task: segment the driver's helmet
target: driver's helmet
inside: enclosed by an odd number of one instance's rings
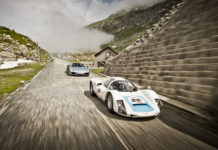
[[[120,81],[119,80],[118,89],[122,91],[123,91],[125,87],[124,82]]]

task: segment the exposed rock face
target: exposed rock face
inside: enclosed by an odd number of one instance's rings
[[[1,51],[0,53],[0,57],[1,55],[2,60],[12,61],[16,60],[16,55],[14,53],[5,51]]]
[[[162,17],[160,18],[159,22],[158,22],[155,24],[153,24],[152,28],[148,29],[144,34],[140,35],[136,41],[131,45],[133,46],[137,46],[141,44],[146,44],[151,37],[152,39],[155,33],[156,32],[161,29],[162,26],[165,25],[172,16],[185,4],[185,1],[182,2],[172,7],[172,9]],[[129,50],[129,45],[128,47],[124,50]]]
[[[0,65],[3,64],[3,59],[0,55]]]
[[[9,33],[17,34],[17,36],[18,36],[24,40],[25,38],[27,44],[22,44],[7,34],[0,34],[0,65],[1,64],[5,61],[14,61],[20,58],[23,59],[28,59],[36,61],[38,60],[39,56],[38,50],[35,49],[37,48],[36,44],[27,37],[17,33],[14,32],[16,31],[10,31],[12,30],[0,26],[0,33],[2,32]],[[51,59],[50,55],[45,51],[46,50],[41,49],[40,50],[41,61],[46,61]],[[45,57],[42,57],[43,56]]]
[[[115,14],[109,17],[108,19],[104,20],[88,25],[87,27],[91,29],[96,29],[101,30],[108,33],[114,33],[119,32],[128,28],[131,28],[136,26],[139,25],[145,28],[156,22],[158,22],[159,19],[164,16],[164,14],[168,12],[175,4],[179,2],[179,0],[168,0],[168,2],[166,3],[161,3],[149,8],[146,6],[139,7],[136,9],[131,10],[126,12],[121,12],[117,14]]]
[[[16,51],[14,52],[16,56],[17,55],[20,56],[22,52],[20,51]]]
[[[23,55],[27,55],[28,53],[28,49],[25,45],[21,45],[20,44],[19,49]]]
[[[105,70],[105,73],[112,76],[120,76],[136,82],[141,85],[146,86],[150,85],[154,90],[163,95],[190,105],[194,106],[204,112],[209,112],[216,115],[217,118],[217,105],[218,101],[217,94],[217,88],[218,78],[217,74],[218,68],[218,17],[217,18],[218,11],[217,7],[218,5],[218,1],[208,0],[195,0],[197,1],[187,0],[180,10],[172,15],[166,24],[163,25],[147,42],[137,46],[129,47],[129,50],[124,52],[112,60],[107,66]]]
[[[0,52],[0,56],[3,57],[7,58],[7,57],[11,58],[9,57],[15,57],[14,53],[5,51],[1,51],[3,52]]]
[[[172,14],[176,12],[176,10],[179,6],[178,4],[182,2],[182,0],[166,0],[161,3],[159,3],[151,7],[145,6],[141,6],[136,9],[134,9],[118,13],[113,15],[106,19],[92,24],[87,26],[88,29],[95,29],[103,31],[114,35],[114,40],[111,42],[105,45],[105,46],[109,46],[111,47],[114,45],[118,46],[117,47],[113,49],[118,52],[121,52],[131,44],[136,45],[138,45],[146,41],[147,38],[153,37],[153,33],[161,27],[164,23],[165,21],[170,19],[171,15]],[[139,36],[143,36],[143,37],[135,42],[137,38],[139,38]],[[148,29],[152,28],[150,32]],[[147,29],[148,30],[147,33],[146,32]],[[133,44],[134,41],[135,43]]]

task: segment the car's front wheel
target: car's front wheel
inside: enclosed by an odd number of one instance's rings
[[[66,70],[67,75],[70,75],[70,71],[68,66]]]
[[[110,113],[114,113],[113,106],[113,98],[111,94],[110,93],[107,97],[107,99],[106,104],[108,109]]]
[[[95,95],[92,82],[90,82],[90,92],[92,96],[96,96]]]

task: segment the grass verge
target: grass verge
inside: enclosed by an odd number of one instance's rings
[[[5,96],[6,96],[10,93],[14,91],[18,88],[22,86],[24,84],[29,80],[33,78],[38,72],[46,66],[46,65],[41,64],[40,66],[38,63],[34,63],[32,64],[28,64],[20,66],[14,68],[6,69],[1,69],[0,72],[0,99],[1,99]]]
[[[102,73],[103,69],[101,68],[94,68],[90,70],[97,73]]]

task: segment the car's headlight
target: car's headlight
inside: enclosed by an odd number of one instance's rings
[[[155,99],[155,101],[159,108],[163,107],[162,106],[161,99]]]
[[[155,99],[155,101],[158,105],[160,103],[160,99]]]
[[[126,111],[125,106],[123,100],[117,100],[118,112],[124,114],[126,114]]]

